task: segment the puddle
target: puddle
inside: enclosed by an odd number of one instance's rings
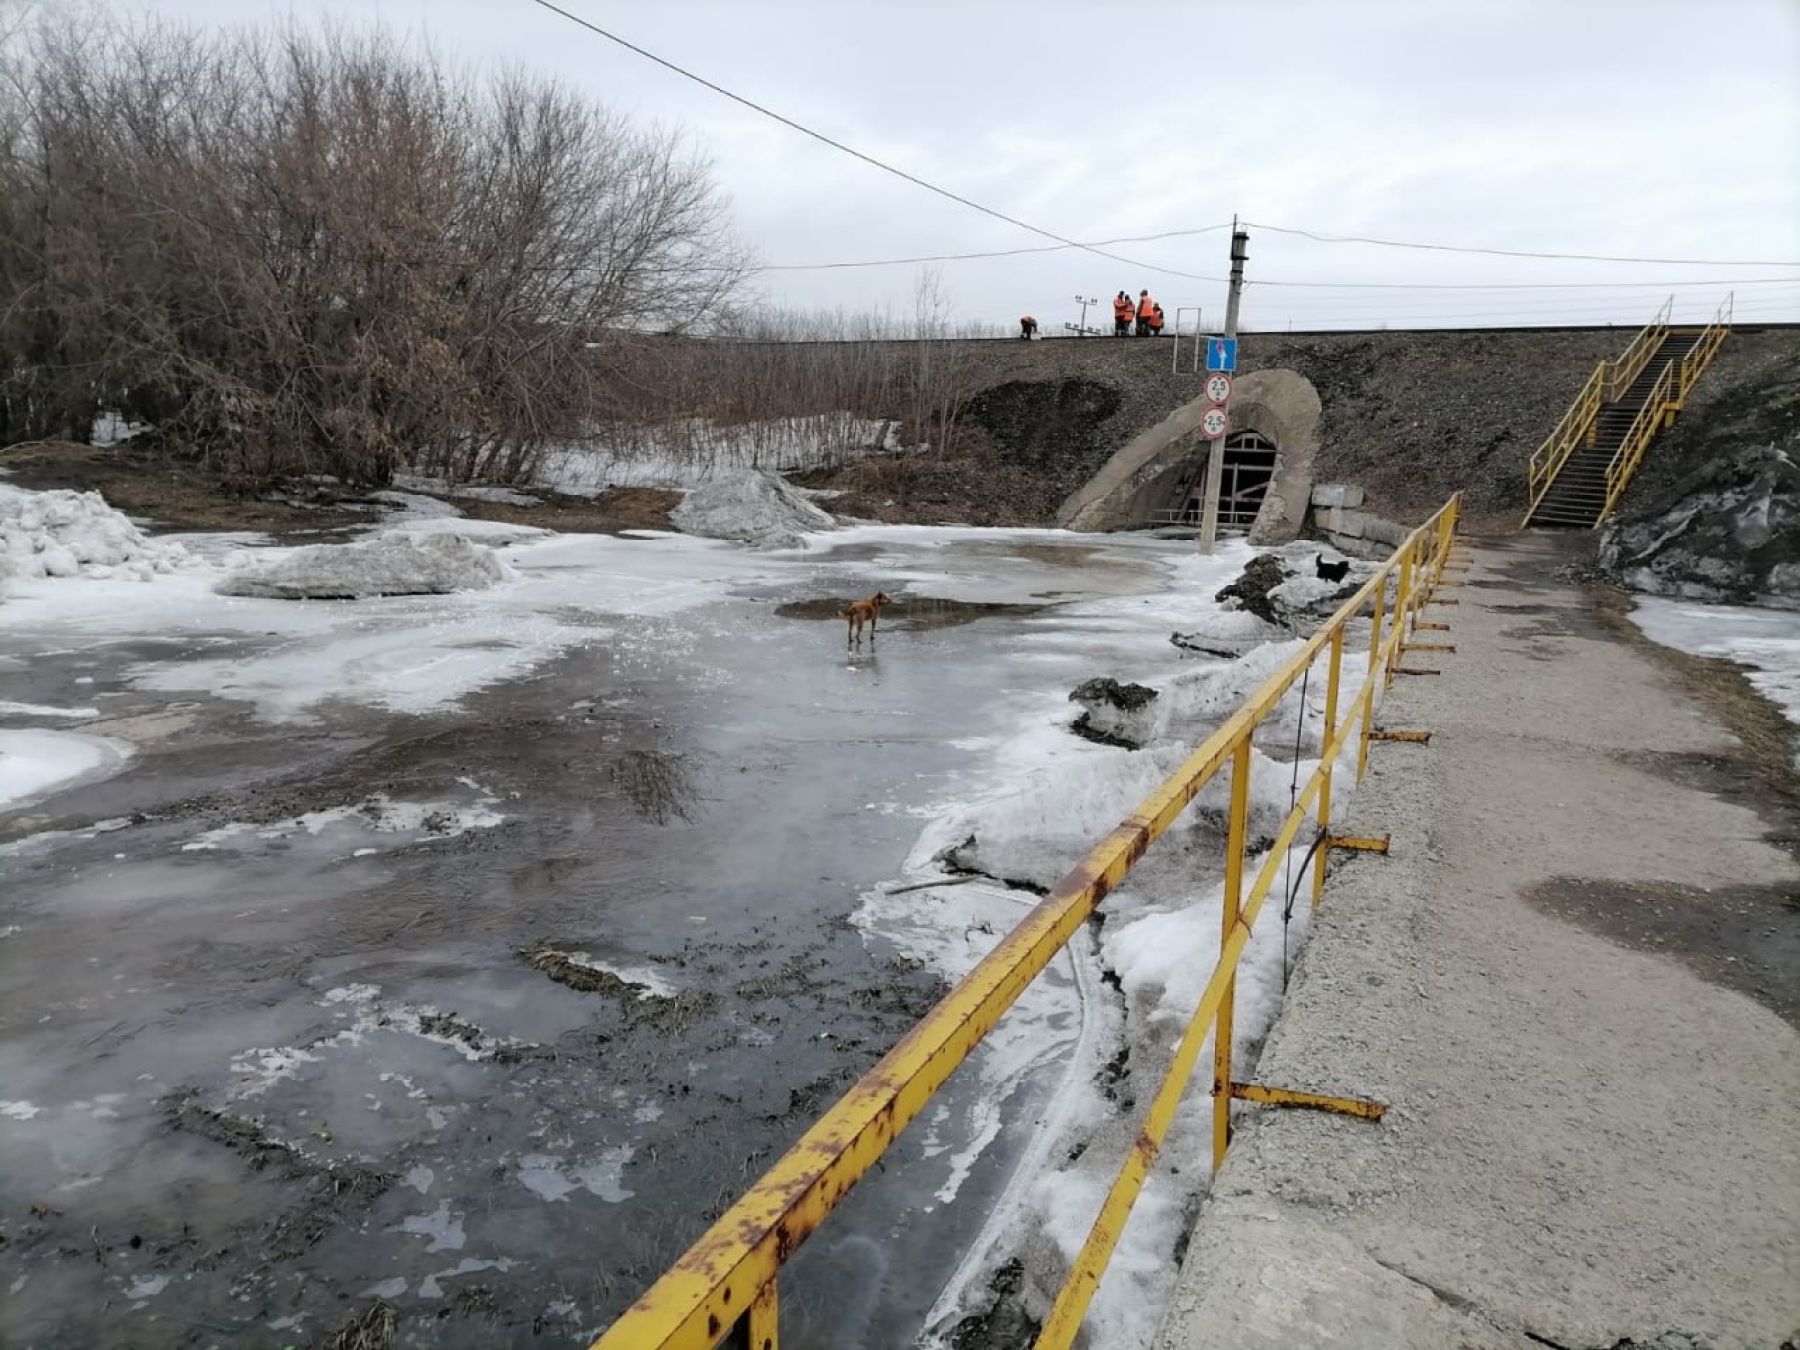
[[[1043,612],[1048,604],[973,602],[933,597],[898,597],[883,607],[880,618],[883,627],[891,625],[913,631],[925,631],[963,625],[983,618],[1008,616],[1021,617]],[[812,620],[842,620],[852,597],[840,598],[818,598],[784,603],[774,610],[778,617]]]

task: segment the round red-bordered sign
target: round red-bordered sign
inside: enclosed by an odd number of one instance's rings
[[[1229,423],[1227,414],[1224,408],[1215,405],[1206,409],[1202,416],[1201,428],[1204,438],[1216,441],[1227,433]]]
[[[1232,388],[1231,376],[1221,372],[1216,372],[1209,375],[1204,384],[1204,393],[1209,402],[1216,405],[1222,405],[1228,402]]]

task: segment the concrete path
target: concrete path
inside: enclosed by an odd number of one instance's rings
[[[1579,591],[1555,578],[1555,545],[1529,537],[1479,551],[1458,605],[1427,611],[1451,624],[1455,654],[1413,653],[1407,664],[1442,668],[1442,676],[1398,680],[1381,723],[1432,730],[1431,745],[1380,744],[1349,816],[1356,833],[1392,831],[1393,853],[1339,864],[1284,1013],[1255,1077],[1267,1084],[1377,1098],[1392,1105],[1381,1125],[1297,1112],[1245,1111],[1220,1180],[1195,1232],[1158,1350],[1258,1350],[1262,1347],[1780,1347],[1800,1329],[1800,1035],[1795,1031],[1800,865],[1770,838],[1797,833],[1750,784],[1739,745],[1652,653],[1597,621]]]

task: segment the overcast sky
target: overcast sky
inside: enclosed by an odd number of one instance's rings
[[[782,114],[951,190],[1071,239],[1091,241],[1249,220],[1328,233],[1519,250],[1748,261],[1729,267],[1511,259],[1313,242],[1252,227],[1244,321],[1264,327],[1643,321],[1673,288],[1682,314],[1703,317],[1734,287],[1740,319],[1800,319],[1800,265],[1800,231],[1800,0],[1360,0],[1235,0],[558,0],[567,9]],[[791,131],[522,0],[137,0],[143,8],[205,26],[323,14],[425,36],[446,59],[475,66],[515,65],[552,75],[638,118],[681,126],[714,162],[740,234],[765,264],[804,264],[1028,247],[1048,241],[925,192]],[[1215,327],[1225,286],[1152,269],[1223,277],[1227,231],[1109,248],[1137,266],[1073,251],[937,264],[959,317],[1009,323],[1028,310],[1050,331],[1077,317],[1076,297],[1149,287],[1169,311],[1199,305]],[[756,286],[779,305],[909,309],[919,267],[763,272]],[[1273,282],[1446,283],[1647,282],[1643,289],[1309,289]]]

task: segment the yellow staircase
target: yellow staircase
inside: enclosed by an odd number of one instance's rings
[[[1685,407],[1688,394],[1712,360],[1730,328],[1733,301],[1730,294],[1705,328],[1671,328],[1672,297],[1617,360],[1601,360],[1564,416],[1531,459],[1528,470],[1529,505],[1524,525],[1593,528],[1604,522],[1616,508],[1656,433],[1670,424]]]

